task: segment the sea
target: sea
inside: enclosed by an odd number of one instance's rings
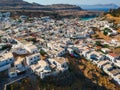
[[[87,17],[79,18],[84,21],[90,20],[96,18],[95,16],[93,17]]]

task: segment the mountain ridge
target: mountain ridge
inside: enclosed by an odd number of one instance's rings
[[[109,4],[102,4],[88,5],[79,5],[77,6],[82,6],[80,7],[86,10],[92,10],[105,11],[109,11],[111,9],[117,9],[119,6],[115,4],[111,3]]]
[[[0,0],[0,10],[7,10],[5,9],[9,10],[14,9],[19,10],[23,9],[28,10],[52,10],[61,9],[59,10],[64,9],[71,9],[80,10],[82,9],[78,6],[66,4],[62,4],[50,5],[41,5],[37,3],[30,3],[23,0]]]
[[[80,17],[91,16],[89,17],[99,15],[102,13],[100,12],[86,11],[81,8],[80,6],[67,4],[61,4],[45,5],[41,5],[37,3],[30,3],[23,0],[0,0],[0,11],[4,12],[8,11],[13,13],[12,14],[13,17],[19,15],[17,16],[22,15],[24,15],[37,17],[42,16],[49,16],[57,18],[65,17],[69,18],[70,17]]]

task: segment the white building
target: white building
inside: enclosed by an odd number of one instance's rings
[[[15,68],[17,73],[19,73],[24,72],[27,68],[23,65],[25,58],[23,57],[18,57],[14,63],[14,68]]]
[[[114,79],[120,86],[120,74],[119,74],[115,76]]]
[[[103,61],[99,61],[97,64],[97,65],[99,68],[103,68],[105,65],[110,64],[110,61],[108,60],[101,60]]]
[[[113,67],[112,64],[109,63],[109,64],[104,65],[103,67],[103,71],[107,74],[109,75],[109,69],[110,71]]]
[[[15,53],[19,55],[23,55],[28,53],[26,49],[20,47],[18,48],[13,49],[13,53]]]
[[[118,57],[119,59],[119,55],[114,53],[110,53],[105,56],[108,57],[110,61],[111,60],[114,64],[114,62]]]
[[[100,60],[104,60],[104,57],[100,52],[92,51],[91,52],[87,54],[87,59],[93,60],[93,63],[95,60],[95,62]]]
[[[15,68],[10,68],[8,74],[10,78],[12,78],[17,76],[17,73]]]
[[[38,60],[40,60],[40,54],[38,53],[33,54],[28,56],[26,56],[26,63],[29,65],[33,65],[31,64],[37,63]]]
[[[5,12],[7,13],[3,13],[3,16],[6,17],[10,17],[10,12]]]
[[[0,72],[10,68],[12,63],[14,62],[14,58],[12,53],[10,52],[6,53],[4,55],[0,56]]]
[[[24,45],[24,48],[31,53],[38,53],[38,49],[35,45],[31,44],[28,44]]]
[[[36,74],[39,76],[40,76],[41,80],[42,79],[48,74],[52,71],[51,70],[48,63],[46,61],[42,60],[38,61],[38,63],[31,65],[31,70]]]
[[[47,43],[48,50],[47,53],[50,57],[59,57],[63,55],[66,53],[65,48],[62,48],[61,46],[64,46],[64,44],[62,44],[62,42],[55,42],[55,41],[51,41],[51,42]],[[61,44],[60,44],[61,43]]]
[[[55,57],[57,58],[48,59],[48,61],[53,69],[56,69],[54,70],[65,72],[63,71],[68,70],[68,66],[66,61],[65,58],[59,57]]]
[[[91,52],[90,49],[84,49],[81,53],[82,56],[87,57],[87,54]]]
[[[105,53],[109,53],[111,50],[107,48],[102,48],[101,51]]]
[[[114,64],[120,68],[120,59],[116,59],[114,63]]]

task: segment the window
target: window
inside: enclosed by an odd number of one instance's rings
[[[6,60],[7,65],[9,62],[9,60]]]
[[[12,61],[12,58],[9,60]]]
[[[39,58],[39,56],[36,57]]]
[[[54,60],[53,63],[54,65],[58,65],[57,64]]]

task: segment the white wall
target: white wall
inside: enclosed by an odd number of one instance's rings
[[[29,57],[26,57],[26,62],[29,66],[30,65],[36,61],[40,60],[40,55],[38,53],[38,55],[31,57],[27,56]],[[39,57],[38,58],[38,56],[39,56]]]
[[[0,72],[6,70],[10,68],[11,66],[12,65],[8,64],[7,65],[0,67]]]
[[[19,64],[15,65],[15,68],[17,69],[23,67],[22,64]]]
[[[13,63],[14,62],[14,58],[10,58],[5,60],[0,61],[0,66],[2,66]]]

